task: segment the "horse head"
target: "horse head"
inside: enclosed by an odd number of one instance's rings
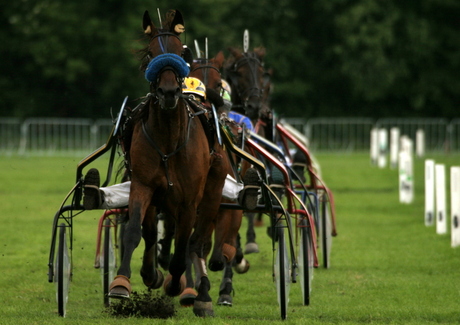
[[[199,79],[204,83],[206,87],[218,91],[221,86],[221,70],[225,59],[224,55],[221,50],[214,58],[208,59],[199,58],[194,60],[191,66],[190,76],[195,77]]]
[[[145,56],[148,63],[145,67],[145,77],[151,84],[151,90],[158,100],[162,109],[175,109],[181,94],[181,86],[182,80],[189,74],[189,68],[183,57],[184,48],[179,35],[185,31],[182,15],[178,10],[169,10],[162,28],[156,28],[149,15],[148,11],[144,12],[143,23],[144,32],[149,38],[149,44]]]
[[[232,101],[236,109],[240,108],[240,113],[243,113],[254,121],[258,119],[263,100],[264,86],[264,70],[262,62],[265,55],[265,48],[257,48],[252,52],[247,52],[243,53],[239,50],[235,48],[228,48],[233,58],[228,61],[225,71],[227,80],[232,88]]]
[[[189,76],[194,77],[199,79],[203,82],[206,87],[206,91],[207,99],[211,102],[218,108],[222,106],[223,102],[220,94],[222,87],[221,69],[222,69],[225,58],[223,53],[221,50],[214,58],[208,59],[199,58],[194,60],[190,68],[190,72]]]

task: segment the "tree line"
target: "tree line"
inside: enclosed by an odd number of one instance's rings
[[[134,52],[145,45],[142,41],[142,14],[147,9],[154,18],[158,7],[162,13],[172,8],[180,10],[184,16],[186,32],[182,39],[191,49],[196,39],[202,48],[207,37],[210,58],[222,50],[228,55],[228,47],[243,47],[243,30],[248,29],[250,34],[250,48],[264,46],[267,50],[265,66],[273,71],[272,80],[274,86],[271,102],[272,108],[281,115],[301,117],[340,117],[351,116],[374,117],[458,117],[457,109],[460,103],[460,19],[460,2],[453,0],[385,0],[340,0],[336,1],[256,0],[145,1],[99,0],[24,0],[0,3],[1,30],[0,90],[0,116],[20,117],[41,116],[66,117],[108,117],[111,107],[117,111],[125,96],[135,99],[147,94],[149,87],[138,68],[139,63]]]

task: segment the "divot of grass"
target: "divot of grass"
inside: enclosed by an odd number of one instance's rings
[[[124,318],[127,317],[142,317],[149,318],[166,319],[175,316],[177,312],[172,298],[158,292],[148,291],[138,293],[134,291],[131,294],[131,299],[123,299],[116,301],[112,301],[111,305],[107,309],[108,314],[112,316]]]

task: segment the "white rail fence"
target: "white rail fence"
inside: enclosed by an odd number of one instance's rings
[[[423,129],[425,136],[425,150],[431,152],[460,152],[460,118],[451,120],[443,119],[413,118],[384,118],[376,120],[369,118],[314,118],[310,119],[296,118],[287,118],[283,120],[294,126],[308,138],[310,149],[315,152],[322,152],[326,151],[343,152],[370,151],[370,135],[373,128],[385,129],[389,132],[392,127],[398,127],[401,135],[405,135],[415,141],[417,132]],[[110,119],[93,120],[89,119],[61,118],[31,118],[24,120],[13,118],[0,118],[0,155],[23,154],[53,155],[80,152],[89,153],[105,143],[113,125]]]

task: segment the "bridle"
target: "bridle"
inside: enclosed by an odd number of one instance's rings
[[[149,62],[145,72],[145,77],[150,83],[150,87],[154,95],[158,98],[158,86],[161,76],[164,71],[171,71],[175,74],[176,80],[180,86],[184,78],[188,75],[189,71],[187,64],[183,58],[183,53],[179,55],[172,53],[168,50],[168,45],[169,37],[174,37],[182,44],[180,39],[176,34],[162,30],[159,30],[157,34],[152,37],[150,42],[157,38],[162,53],[152,58],[151,51],[147,56]]]
[[[176,54],[168,52],[167,46],[169,37],[175,37],[180,41],[178,36],[169,32],[159,31],[159,33],[152,37],[151,41],[157,37],[162,53],[151,59],[146,70],[146,79],[150,81],[152,92],[150,95],[156,98],[157,102],[159,102],[159,98],[157,93],[157,89],[161,75],[164,71],[169,70],[173,71],[179,86],[183,81],[183,79],[189,74],[189,69],[183,58]],[[184,142],[180,145],[176,147],[176,149],[169,153],[164,153],[155,141],[150,135],[150,131],[145,121],[142,121],[142,130],[144,135],[149,143],[157,152],[161,158],[164,165],[168,188],[169,190],[174,185],[170,178],[168,160],[186,146],[190,139],[191,121],[198,113],[192,112],[189,106],[185,105],[187,110],[188,120],[185,138]],[[165,42],[163,37],[166,37]]]
[[[216,71],[221,75],[221,74],[220,70],[213,66],[214,65],[209,64],[209,60],[207,59],[198,59],[193,62],[195,62],[201,65],[197,66],[190,71],[190,73],[194,72],[198,70],[203,69],[203,79],[202,81],[207,88],[208,85],[208,79],[209,69],[212,69]]]
[[[263,86],[259,82],[257,74],[258,74],[258,68],[263,66],[259,59],[256,57],[255,53],[251,53],[245,52],[242,57],[235,61],[229,70],[228,69],[229,74],[228,78],[233,86],[232,93],[235,92],[235,98],[239,100],[239,103],[237,102],[234,103],[233,107],[241,108],[246,111],[247,106],[250,98],[256,98],[261,99],[263,94]],[[237,78],[238,76],[238,70],[245,65],[249,66],[251,82],[252,82],[251,86],[246,89],[242,90],[238,86]]]

